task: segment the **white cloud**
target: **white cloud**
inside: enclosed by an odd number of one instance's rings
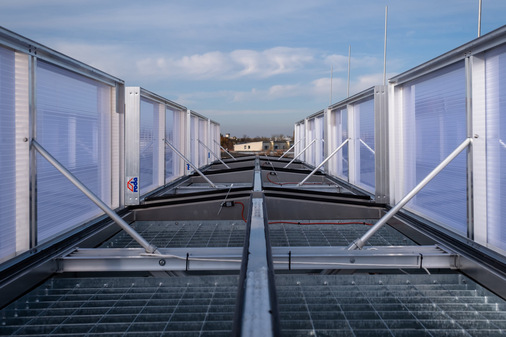
[[[314,60],[313,52],[303,48],[274,47],[263,51],[247,50],[235,50],[229,53],[215,51],[202,54],[196,54],[189,56],[183,56],[178,58],[170,57],[151,57],[143,58],[137,61],[137,71],[144,74],[181,77],[192,76],[192,79],[235,79],[248,76],[259,78],[266,78],[282,74],[292,73],[297,71]]]

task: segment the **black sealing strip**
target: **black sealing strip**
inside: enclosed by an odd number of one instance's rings
[[[293,194],[307,195],[326,196],[335,198],[336,197],[348,199],[363,200],[372,200],[370,196],[364,195],[359,195],[344,193],[337,193],[322,191],[307,190],[299,189],[294,189],[279,187],[274,187],[268,186],[264,187],[264,191],[271,191],[288,193]]]
[[[220,195],[226,194],[229,190],[229,188],[218,189],[220,190],[213,189],[204,191],[187,193],[181,194],[175,194],[159,195],[155,197],[147,198],[145,200],[146,202],[157,201],[163,202],[164,201],[168,201],[180,199],[197,197],[201,196]],[[230,193],[241,191],[251,191],[253,186],[245,186],[243,187],[239,187],[230,189]]]
[[[385,208],[386,204],[372,202],[360,201],[353,199],[339,199],[318,197],[298,195],[289,195],[281,193],[266,192],[265,195],[268,199],[269,197],[274,198],[280,198],[294,200],[300,200],[309,201],[322,202],[334,204],[341,204],[362,206],[378,208]]]
[[[130,206],[129,207],[130,210],[145,209],[155,207],[177,205],[191,204],[210,201],[219,201],[224,199],[225,194],[223,193],[218,195],[204,196],[200,197],[171,199],[169,200],[165,199],[164,201],[156,202],[145,204]],[[238,198],[249,197],[251,194],[249,188],[247,192],[239,193],[230,193],[228,198]]]

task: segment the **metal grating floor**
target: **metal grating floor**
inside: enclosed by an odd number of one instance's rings
[[[341,275],[337,276],[309,275],[276,275],[276,283],[282,332],[288,336],[391,336],[434,336],[506,336],[506,302],[462,275],[456,274],[440,275]]]
[[[205,277],[159,278],[131,278],[55,279],[50,280],[0,311],[0,335],[31,336],[37,335],[62,336],[219,336],[231,334],[238,280],[237,276],[222,276],[212,277]]]
[[[299,246],[347,246],[366,232],[370,226],[360,224],[344,225],[308,225],[286,224],[269,224],[270,241],[273,247],[284,246],[288,246],[292,247]],[[390,226],[383,226],[366,244],[370,246],[387,246],[416,245],[415,243]]]
[[[222,221],[218,223],[215,221],[185,221],[181,222],[169,221],[158,221],[154,222],[142,221],[136,221],[131,226],[143,236],[149,243],[161,248],[211,247],[243,247],[246,230],[246,224],[242,221]],[[125,232],[121,231],[111,239],[103,243],[101,247],[118,248],[137,248],[141,246],[136,242]]]

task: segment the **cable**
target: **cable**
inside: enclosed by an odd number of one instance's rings
[[[241,202],[239,201],[235,201],[235,203],[241,205],[242,207],[241,216],[243,220],[243,221],[247,223],[247,221],[244,216],[245,205]]]
[[[365,222],[316,222],[308,223],[310,222],[305,223],[301,222],[279,221],[275,221],[273,222],[269,222],[269,224],[285,224],[304,225],[341,225],[360,224],[369,226],[373,226],[373,224]]]

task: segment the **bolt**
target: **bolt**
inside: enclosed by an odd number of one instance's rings
[[[166,262],[164,259],[160,259],[159,261],[159,265],[162,266],[163,266],[167,263]]]

